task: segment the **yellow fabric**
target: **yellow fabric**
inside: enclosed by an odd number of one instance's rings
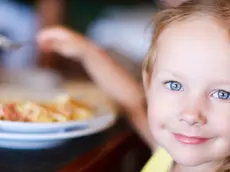
[[[170,168],[172,167],[173,161],[172,157],[167,153],[167,151],[162,148],[158,148],[157,150],[142,170],[141,172],[169,172]]]

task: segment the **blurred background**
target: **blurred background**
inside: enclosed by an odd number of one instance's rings
[[[141,63],[148,49],[153,27],[152,20],[158,1],[150,0],[96,0],[92,1],[86,0],[71,0],[67,1],[63,0],[0,0],[0,7],[0,33],[16,41],[31,41],[30,45],[25,46],[18,50],[8,52],[0,51],[0,64],[4,71],[19,70],[28,70],[41,68],[54,71],[60,73],[65,76],[72,77],[78,77],[87,76],[80,64],[63,58],[52,55],[48,56],[41,53],[36,46],[35,40],[36,34],[41,28],[54,25],[64,25],[84,34],[107,52],[111,57],[116,59],[128,70],[136,77],[140,78],[140,69]]]

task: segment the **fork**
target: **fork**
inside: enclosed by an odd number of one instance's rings
[[[11,50],[16,50],[20,48],[26,44],[27,44],[31,42],[18,42],[11,40],[5,36],[1,35],[0,36],[0,49],[8,51]]]

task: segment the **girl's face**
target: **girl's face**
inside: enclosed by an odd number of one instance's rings
[[[218,161],[230,155],[230,46],[227,31],[210,19],[204,19],[201,17],[198,19],[193,19],[174,24],[165,29],[160,36],[157,43],[156,62],[154,68],[154,73],[151,79],[151,85],[147,91],[148,99],[148,113],[151,130],[159,144],[165,148],[179,164],[194,166],[206,163],[214,160]]]

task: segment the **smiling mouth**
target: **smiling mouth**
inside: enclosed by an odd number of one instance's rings
[[[211,139],[207,138],[192,136],[186,136],[182,134],[174,133],[172,133],[173,135],[176,139],[177,140],[182,143],[185,144],[186,144],[196,145],[201,144],[206,142]]]

